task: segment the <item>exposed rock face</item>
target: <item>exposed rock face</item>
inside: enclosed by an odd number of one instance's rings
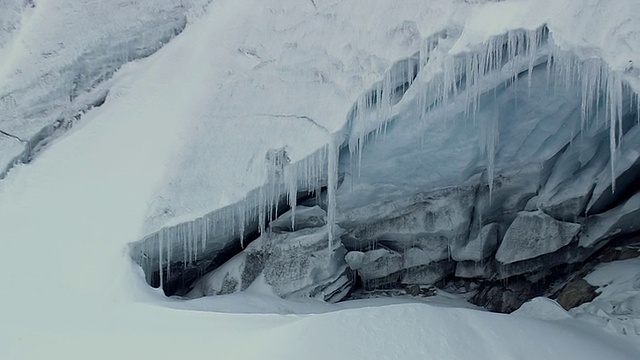
[[[592,301],[598,294],[596,291],[598,288],[589,284],[585,279],[579,279],[578,280],[571,282],[564,287],[557,297],[557,302],[566,310],[576,307],[584,303]]]
[[[489,283],[482,285],[475,296],[470,300],[475,304],[480,305],[491,311],[509,313],[517,309],[528,300],[541,294],[541,290],[537,288],[534,284],[524,279],[516,279],[507,284],[495,283]]]

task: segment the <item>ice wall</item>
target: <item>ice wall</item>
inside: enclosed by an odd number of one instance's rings
[[[274,219],[285,204],[295,209],[300,193],[309,193],[327,184],[329,244],[333,235],[332,225],[336,222],[349,233],[341,238],[350,249],[374,249],[380,244],[404,251],[416,245],[423,251],[429,247],[449,255],[463,252],[486,226],[497,225],[500,241],[527,202],[541,191],[544,195],[536,206],[551,212],[551,189],[543,189],[555,156],[606,128],[608,143],[607,167],[614,175],[618,150],[623,138],[623,119],[637,115],[638,96],[624,79],[624,75],[611,70],[599,59],[583,59],[556,47],[546,26],[533,30],[515,30],[492,38],[474,48],[459,51],[455,48],[461,33],[453,29],[440,32],[426,39],[420,52],[392,65],[382,79],[358,99],[347,116],[345,128],[330,136],[327,147],[306,159],[290,164],[284,150],[272,150],[266,154],[267,168],[266,185],[254,191],[243,201],[193,221],[162,229],[134,246],[134,258],[140,259],[152,284],[168,283],[174,267],[180,274],[188,271],[202,273],[218,265],[213,260],[234,242],[244,245],[246,234],[264,232],[266,223]],[[458,202],[449,195],[440,198],[444,205],[438,211],[426,209],[426,214],[432,213],[430,222],[446,221],[439,227],[415,225],[398,229],[392,219],[442,188],[461,186],[471,191]],[[429,249],[425,259],[410,266],[425,266],[444,259],[432,256]],[[556,182],[566,182],[568,173],[555,170]],[[562,240],[562,248],[575,240],[574,235]],[[338,187],[339,172],[348,180]],[[584,207],[572,215],[585,217]],[[463,256],[460,261],[478,260],[474,253],[469,259]],[[394,237],[403,238],[398,245],[391,245]],[[484,267],[486,255],[479,255],[480,263]],[[451,211],[458,214],[459,224],[451,216]],[[518,173],[526,174],[528,181],[518,177]],[[585,167],[591,157],[586,158],[580,166]],[[502,270],[504,277],[514,273]],[[479,275],[493,277],[493,272]],[[520,272],[529,269],[521,265]]]

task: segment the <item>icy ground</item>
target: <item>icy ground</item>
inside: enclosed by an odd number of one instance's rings
[[[607,332],[624,335],[640,344],[640,258],[605,263],[601,265],[585,278],[590,284],[598,287],[597,292],[601,294],[592,301],[569,311],[573,316],[579,319],[583,319],[605,329]]]
[[[81,122],[28,165],[16,166],[0,184],[0,273],[3,279],[0,297],[0,359],[180,359],[209,357],[235,359],[423,359],[516,359],[638,359],[640,348],[623,336],[605,333],[598,326],[578,319],[544,320],[407,301],[383,305],[373,300],[337,306],[320,303],[291,303],[267,295],[251,293],[185,302],[169,299],[147,285],[139,267],[132,262],[126,246],[165,222],[173,222],[237,201],[264,181],[259,163],[267,150],[287,146],[292,162],[302,158],[328,143],[327,131],[339,130],[354,100],[382,75],[391,62],[411,54],[417,45],[413,41],[445,27],[460,27],[465,35],[458,46],[480,43],[490,36],[515,28],[535,29],[546,22],[560,46],[585,56],[600,56],[615,70],[624,71],[630,61],[640,65],[638,9],[634,1],[511,1],[474,5],[453,1],[408,1],[402,6],[380,1],[310,1],[303,5],[296,1],[214,1],[203,15],[151,57],[126,65],[114,75],[105,104],[86,113]],[[62,18],[41,13],[38,32],[21,27],[11,39],[55,35]],[[2,51],[2,75],[15,72],[22,59],[5,57],[14,47],[2,37]],[[88,6],[61,12],[72,18],[82,18]],[[214,147],[198,150],[202,137]],[[74,1],[57,1],[60,10]],[[174,212],[168,220],[163,214],[167,207]],[[617,315],[602,304],[606,316]],[[633,299],[624,308],[638,309]],[[312,117],[319,126],[297,116]],[[74,36],[88,34],[81,27]],[[541,313],[531,309],[529,316]]]

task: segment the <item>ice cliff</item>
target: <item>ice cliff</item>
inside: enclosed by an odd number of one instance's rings
[[[114,158],[135,152],[149,155],[152,164],[127,169],[130,178],[154,173],[139,230],[129,238],[131,256],[144,268],[148,283],[170,292],[212,294],[248,288],[248,280],[265,282],[280,296],[315,296],[337,301],[357,278],[367,286],[433,283],[445,277],[492,279],[539,275],[558,265],[581,262],[614,238],[639,231],[637,195],[640,69],[640,10],[630,1],[503,1],[499,2],[409,1],[401,4],[315,0],[300,4],[256,1],[203,3],[169,0],[150,4],[134,1],[107,9],[116,22],[105,20],[99,2],[4,2],[0,43],[0,165],[9,170],[16,164],[32,161],[42,148],[76,124],[124,119],[119,129],[138,141],[120,145],[116,137],[99,140],[114,143]],[[313,206],[322,207],[321,225],[307,214]],[[299,251],[317,262],[282,254]],[[96,169],[115,160],[96,158]],[[209,285],[193,282],[208,272]],[[91,16],[75,17],[74,5],[85,12]],[[292,222],[285,232],[281,214]],[[376,8],[365,17],[361,9]]]

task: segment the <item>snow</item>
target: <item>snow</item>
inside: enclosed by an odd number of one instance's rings
[[[564,9],[554,1],[509,1],[503,3],[468,5],[461,2],[412,0],[403,3],[317,0],[305,3],[248,0],[213,2],[182,33],[149,58],[126,64],[113,76],[105,104],[86,113],[81,122],[28,165],[16,166],[0,184],[0,272],[3,276],[0,305],[0,357],[8,359],[112,359],[137,357],[161,359],[199,357],[287,359],[366,358],[432,358],[449,359],[484,358],[638,358],[638,348],[587,325],[582,327],[471,310],[405,302],[388,306],[361,302],[347,310],[325,304],[295,305],[263,295],[240,294],[221,299],[218,311],[197,311],[205,300],[181,301],[167,298],[147,285],[141,270],[129,257],[127,245],[166,225],[192,219],[245,198],[247,193],[265,184],[268,174],[267,152],[284,147],[293,164],[326,147],[343,128],[352,105],[373,84],[382,80],[390,65],[419,51],[422,39],[446,27],[465,29],[454,49],[469,49],[495,35],[514,28],[534,29],[547,22],[557,45],[581,55],[594,47],[612,69],[622,71],[628,60],[640,65],[638,10],[631,2],[590,1],[590,7],[577,0]],[[95,40],[105,27],[122,25],[110,21],[108,3],[63,1],[37,3],[33,18],[2,44],[0,75],[3,86],[23,86],[39,73],[15,73],[17,67],[56,71]],[[45,68],[22,45],[55,44],[59,36],[69,39],[70,54],[60,53],[57,63]],[[594,21],[587,29],[586,19],[600,19],[601,15],[623,25],[604,32],[608,38],[584,36],[609,27],[612,22]],[[329,182],[336,180],[334,166],[330,166]],[[635,72],[628,72],[624,79],[637,80]],[[492,27],[497,13],[504,22]],[[135,11],[128,20],[136,22]]]
[[[585,278],[590,284],[600,288],[596,291],[600,294],[592,301],[569,311],[572,315],[602,328],[606,331],[624,337],[633,341],[640,347],[640,258],[633,258],[599,265],[596,269]]]

